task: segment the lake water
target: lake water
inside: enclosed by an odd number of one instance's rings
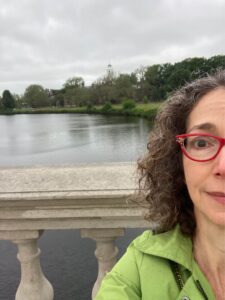
[[[0,167],[14,166],[70,164],[105,162],[135,161],[145,151],[148,133],[151,127],[150,123],[144,119],[129,117],[76,114],[43,114],[41,115],[30,115],[0,116]],[[91,239],[81,239],[79,230],[54,230],[52,231],[45,231],[39,241],[39,245],[42,251],[41,258],[42,269],[54,287],[55,295],[54,300],[90,300],[92,288],[97,276],[97,262],[94,256],[95,244]],[[0,241],[0,300],[13,300],[20,280],[20,267],[16,257],[17,249],[15,245],[8,241]],[[130,241],[144,230],[139,229],[127,230],[125,238],[119,238],[116,242],[122,256]]]
[[[147,120],[133,117],[75,114],[43,114],[41,115],[28,115],[0,116],[0,166],[36,165],[37,164],[70,164],[100,162],[110,162],[129,161],[136,160],[146,147],[146,142],[150,124]]]

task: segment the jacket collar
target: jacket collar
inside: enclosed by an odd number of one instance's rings
[[[144,253],[160,257],[171,260],[183,266],[187,269],[192,272],[193,264],[193,247],[191,238],[182,234],[178,224],[174,229],[164,233],[156,234],[151,231],[145,231],[141,236],[134,240],[134,246],[140,251]]]

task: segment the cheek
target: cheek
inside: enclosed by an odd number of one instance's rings
[[[200,173],[200,169],[198,165],[194,162],[185,157],[183,157],[183,164],[185,181],[191,199],[193,200],[194,196],[197,192],[198,193],[201,183],[201,179],[202,177]]]

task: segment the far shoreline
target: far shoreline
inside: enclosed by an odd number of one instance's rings
[[[125,109],[120,105],[112,105],[111,109],[105,110],[103,106],[95,106],[73,107],[55,107],[33,108],[16,108],[12,110],[0,111],[0,115],[6,115],[29,114],[58,114],[62,113],[85,114],[92,114],[113,115],[134,116],[139,117],[146,118],[152,121],[155,117],[158,109],[163,102],[154,102],[146,104],[137,104],[134,108],[130,109]]]

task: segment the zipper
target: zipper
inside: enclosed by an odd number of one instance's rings
[[[180,273],[178,264],[176,262],[170,261],[171,268],[175,278],[177,284],[179,289],[182,290],[184,286],[184,283],[182,277]]]
[[[181,275],[179,268],[179,266],[176,262],[172,261],[170,261],[171,269],[174,275],[174,277],[176,281],[177,285],[180,290],[182,290],[184,286],[184,282]],[[208,298],[206,294],[199,281],[197,280],[193,282],[195,282],[196,286],[202,295],[204,299],[204,300],[208,300]]]

